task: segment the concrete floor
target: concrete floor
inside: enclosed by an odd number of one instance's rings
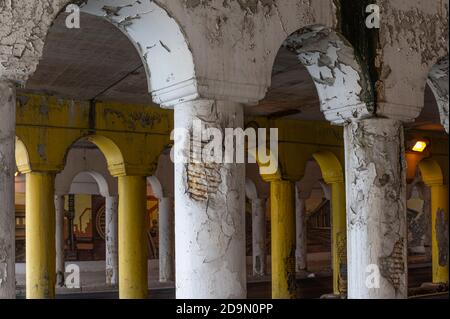
[[[318,276],[314,278],[308,278],[298,279],[298,299],[316,299],[332,291],[332,281],[330,276]],[[97,291],[72,291],[74,292],[60,291],[57,296],[57,299],[118,299],[118,294],[117,290],[99,290]],[[248,299],[271,299],[271,285],[270,280],[266,280],[259,282],[248,282]],[[422,283],[431,281],[431,268],[427,266],[414,266],[409,271],[409,287],[414,288],[419,287]],[[175,299],[175,288],[165,286],[149,290],[149,299]],[[419,296],[415,298],[423,299],[448,299],[448,293],[438,294]],[[18,296],[19,299],[24,298],[23,291]],[[168,286],[173,286],[173,284],[168,284]]]

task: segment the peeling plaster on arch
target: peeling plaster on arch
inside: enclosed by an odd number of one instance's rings
[[[184,34],[176,21],[164,10],[153,1],[147,0],[138,1],[120,0],[90,0],[81,8],[83,12],[102,17],[109,21],[130,38],[142,58],[147,74],[149,90],[152,94],[155,103],[165,105],[178,104],[181,100],[194,99],[198,97],[193,57]]]
[[[36,69],[44,49],[45,39],[53,21],[61,10],[69,3],[79,3],[82,12],[105,18],[119,29],[132,41],[140,55],[147,73],[149,91],[152,95],[155,103],[165,105],[176,104],[182,100],[198,98],[198,96],[193,57],[184,33],[174,19],[153,0],[146,0],[134,1],[128,0],[48,1],[32,1],[18,0],[14,7],[11,1],[0,2],[0,16],[2,23],[0,30],[0,80],[7,79],[23,85]],[[28,23],[23,23],[26,18]]]
[[[263,99],[271,83],[272,67],[277,53],[283,41],[288,35],[302,27],[315,24],[321,24],[332,28],[338,26],[337,11],[335,0],[191,0],[174,1],[170,0],[159,0],[160,4],[172,15],[176,17],[183,29],[189,36],[189,40],[194,57],[199,92],[202,97],[207,98],[225,99],[235,102],[247,104],[257,104],[259,100]]]
[[[380,20],[379,41],[376,59],[376,67],[380,76],[377,86],[377,100],[381,102],[377,106],[377,111],[380,115],[405,122],[413,122],[420,114],[423,108],[425,97],[425,86],[430,70],[439,58],[448,55],[449,11],[449,0],[432,1],[410,0],[406,1],[398,0],[377,0],[384,18]]]
[[[171,107],[180,102],[202,97],[248,104],[255,104],[264,97],[271,81],[272,66],[277,52],[281,44],[281,40],[296,30],[307,25],[320,24],[333,28],[338,26],[337,10],[335,0],[238,0],[188,0],[184,1],[162,0],[140,0],[140,4],[133,0],[97,0],[79,1],[57,0],[51,2],[16,0],[17,4],[13,9],[6,0],[5,10],[0,13],[2,19],[8,27],[0,30],[0,79],[8,79],[23,84],[35,70],[43,51],[45,38],[52,22],[64,6],[70,3],[87,3],[81,10],[105,17],[127,32],[128,36],[134,40],[136,48],[148,59],[148,70],[153,74],[149,81],[154,101],[166,107]],[[25,26],[22,22],[24,17],[28,20]],[[144,33],[146,41],[140,41]]]
[[[441,121],[441,123],[444,127],[447,133],[449,133],[449,68],[449,60],[447,56],[436,63],[432,68],[430,72],[428,80],[428,84],[434,93],[439,110]]]
[[[305,28],[289,36],[283,45],[288,49],[298,55],[298,59],[308,70],[315,84],[321,103],[321,109],[327,119],[336,124],[342,124],[350,119],[357,120],[372,116],[375,112],[369,77],[364,72],[352,47],[345,38],[329,28],[317,25]]]

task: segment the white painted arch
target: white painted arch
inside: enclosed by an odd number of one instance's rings
[[[96,194],[105,197],[118,195],[117,179],[111,176],[108,170],[106,160],[100,150],[87,148],[73,148],[68,152],[65,169],[56,175],[55,184],[55,194],[62,196],[68,194]],[[97,188],[93,187],[92,182],[95,181]],[[92,185],[87,185],[90,181]]]
[[[290,35],[282,45],[297,55],[298,59],[307,69],[316,87],[321,106],[321,110],[329,121],[335,124],[341,124],[353,120],[357,120],[373,116],[375,112],[374,101],[374,95],[372,91],[367,69],[361,65],[353,47],[340,33],[330,28],[320,25],[314,25],[300,29]]]
[[[178,103],[180,99],[197,98],[197,89],[193,57],[183,32],[176,21],[154,1],[148,0],[133,1],[129,0],[88,0],[86,4],[81,7],[82,12],[102,17],[113,24],[129,38],[136,48],[142,60],[147,73],[149,91],[152,95],[155,103],[165,105],[170,105]]]

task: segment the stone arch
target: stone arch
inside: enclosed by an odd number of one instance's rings
[[[56,175],[55,184],[55,191],[56,195],[62,195],[69,194],[73,182],[80,174],[85,173],[89,175],[97,184],[100,195],[104,197],[115,196],[118,194],[117,183],[116,179],[110,175],[106,162],[100,150],[82,149],[71,149],[68,153],[66,161],[66,165],[63,171]]]
[[[127,0],[110,1],[98,0],[88,0],[86,4],[81,7],[81,11],[93,15],[103,17],[114,25],[127,36],[137,49],[146,70],[149,91],[152,95],[155,103],[166,105],[176,104],[182,98],[197,96],[197,88],[193,57],[183,31],[176,21],[155,1],[137,1],[131,2]]]
[[[323,178],[326,183],[329,184],[337,182],[344,182],[344,176],[341,164],[336,156],[332,152],[326,151],[320,151],[313,154],[313,157],[319,165],[321,169]]]
[[[126,35],[134,45],[140,56],[146,71],[149,90],[153,97],[155,103],[166,105],[175,104],[182,98],[196,98],[198,94],[193,57],[184,33],[176,20],[172,17],[157,3],[161,1],[100,0],[75,1],[71,0],[62,0],[51,3],[23,3],[18,10],[12,6],[5,8],[8,12],[5,23],[11,25],[11,38],[17,38],[18,43],[11,46],[11,53],[0,54],[0,60],[5,61],[0,68],[0,78],[9,80],[23,84],[36,69],[43,54],[46,36],[55,18],[70,4],[79,4],[81,13],[102,17],[110,22]],[[29,17],[30,22],[25,25],[21,24],[19,17]],[[30,33],[34,37],[31,42]],[[35,14],[42,11],[41,15]]]
[[[300,29],[288,36],[282,46],[295,53],[300,61],[307,69],[313,80],[319,96],[322,111],[328,121],[337,124],[342,124],[348,119],[359,119],[372,116],[375,112],[374,101],[374,96],[367,69],[361,62],[350,42],[342,35],[333,29],[320,25],[314,25]]]
[[[86,174],[95,181],[96,184],[98,188],[98,193],[87,192],[86,194],[91,195],[101,195],[101,196],[106,198],[106,197],[110,196],[109,186],[107,181],[105,177],[100,173],[93,171],[82,171],[84,172],[80,172],[76,175],[72,181],[69,193],[73,193],[80,194],[79,192],[72,192],[74,184],[79,177],[85,174]]]
[[[115,176],[122,175],[126,175],[126,165],[122,151],[119,148],[116,143],[110,139],[106,137],[99,135],[91,135],[82,139],[89,141],[94,144],[98,147],[105,157],[107,162],[109,171],[110,171],[111,175]]]
[[[446,57],[439,59],[435,65],[431,69],[428,78],[427,82],[431,89],[436,99],[439,111],[441,122],[445,129],[448,134],[449,132],[449,118],[448,120],[449,112],[449,58],[447,55]]]

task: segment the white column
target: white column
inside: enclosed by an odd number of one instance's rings
[[[376,118],[348,124],[345,129],[345,140],[347,195],[348,257],[348,298],[353,299],[359,298],[368,299],[391,299],[407,297],[407,237],[406,214],[406,164],[404,156],[404,133],[402,124],[395,120]]]
[[[432,232],[431,217],[430,219],[431,213],[431,190],[428,186],[423,186],[423,192],[422,194],[424,203],[423,210],[426,217],[425,220],[425,238],[424,242],[426,259],[427,261],[431,261],[432,259]]]
[[[0,81],[0,299],[14,299],[16,295],[15,286],[15,189],[14,185],[15,167],[15,147],[16,99],[15,88],[13,84]]]
[[[175,195],[176,293],[178,299],[225,299],[232,298],[239,299],[246,298],[246,263],[245,240],[245,164],[204,164],[191,161],[190,164],[176,162],[175,167]],[[180,104],[175,107],[175,128],[187,130],[187,134],[193,132],[193,120],[202,120],[204,126],[217,128],[224,132],[225,128],[243,128],[243,107],[238,104],[220,101],[200,100]],[[183,138],[177,138],[174,152],[196,158],[198,149],[193,147],[193,154],[189,146],[191,137],[183,133]]]
[[[266,199],[255,199],[251,201],[252,205],[252,241],[253,263],[253,274],[257,276],[264,276],[266,273],[266,260],[267,262],[266,253]]]
[[[175,280],[175,262],[174,231],[175,227],[174,222],[174,205],[173,198],[163,198],[159,200],[159,266],[160,282],[171,282]]]
[[[105,199],[105,227],[106,267],[106,284],[110,286],[118,286],[118,196],[107,196]]]
[[[56,241],[56,277],[57,275],[56,282],[57,286],[64,287],[65,283],[65,255],[64,248],[65,250],[64,231],[64,216],[65,212],[64,207],[64,196],[55,195],[55,202],[56,224],[56,231],[55,235]]]
[[[306,212],[305,199],[301,198],[301,195],[296,191],[296,272],[305,271],[307,268],[307,219]]]

